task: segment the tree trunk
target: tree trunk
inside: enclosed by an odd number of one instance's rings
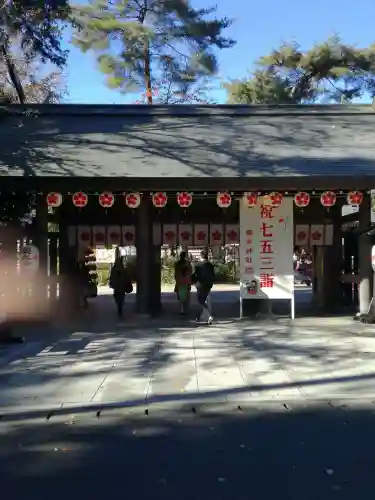
[[[21,104],[25,104],[25,99],[26,101],[24,90],[21,83],[15,67],[12,59],[4,43],[1,46],[1,54],[2,54],[7,67],[8,73],[14,87],[17,93],[19,100]]]
[[[152,105],[153,103],[152,86],[151,75],[150,56],[149,43],[147,40],[145,43],[144,55],[145,65],[145,85],[146,89],[147,103],[148,105]]]

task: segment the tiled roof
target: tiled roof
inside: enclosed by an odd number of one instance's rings
[[[253,106],[172,106],[114,106],[52,105],[43,107],[29,106],[34,116],[20,117],[13,114],[20,109],[16,106],[9,108],[12,116],[2,115],[0,122],[0,175],[64,176],[127,177],[281,177],[343,175],[375,176],[375,114],[370,106]]]

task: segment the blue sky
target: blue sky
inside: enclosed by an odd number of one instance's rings
[[[375,0],[360,0],[357,7],[344,1],[334,0],[316,0],[310,3],[294,0],[285,1],[273,0],[254,2],[250,0],[221,0],[218,10],[218,15],[234,19],[234,23],[227,31],[227,35],[237,40],[237,45],[232,49],[223,50],[218,53],[220,68],[219,79],[224,80],[244,77],[252,69],[254,61],[279,46],[282,41],[296,40],[304,48],[309,48],[315,43],[323,40],[334,34],[339,34],[345,42],[362,47],[375,43]],[[65,44],[70,50],[69,65],[67,71],[69,95],[65,102],[76,103],[124,103],[136,101],[136,96],[123,96],[117,91],[108,89],[103,83],[103,76],[96,70],[95,57],[91,54],[83,54],[72,46],[68,36]],[[226,93],[219,89],[214,91],[213,98],[220,102],[226,102]],[[194,0],[193,5],[199,7],[211,6],[215,3],[208,0]]]

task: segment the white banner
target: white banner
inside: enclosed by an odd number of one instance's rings
[[[264,203],[264,199],[260,197],[255,207],[248,208],[244,202],[240,200],[240,264],[241,280],[240,291],[242,299],[259,299],[263,298],[276,299],[293,299],[294,288],[293,253],[294,238],[293,197],[284,197],[280,207],[275,207]]]

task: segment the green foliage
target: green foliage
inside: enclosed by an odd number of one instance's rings
[[[262,57],[258,62],[259,69],[249,79],[237,82],[230,82],[225,85],[230,102],[245,104],[259,103],[272,104],[278,103],[287,104],[292,104],[320,102],[349,102],[368,93],[373,97],[375,96],[375,45],[362,49],[342,43],[338,36],[316,45],[307,51],[303,51],[297,43],[286,43],[269,55]]]
[[[287,80],[282,78],[270,70],[258,70],[247,80],[235,80],[224,84],[223,87],[227,90],[228,100],[230,104],[282,104],[296,104],[300,102],[291,95],[290,88]]]
[[[106,76],[106,82],[111,88],[115,88],[123,92],[132,92],[145,90],[150,92],[154,85],[150,78],[163,79],[166,72],[172,75],[173,84],[183,90],[188,82],[196,81],[202,77],[216,73],[217,69],[217,62],[213,49],[217,48],[221,49],[233,46],[234,41],[224,37],[221,32],[232,23],[227,19],[211,19],[215,9],[193,9],[187,0],[120,0],[113,2],[102,0],[90,0],[88,5],[79,5],[72,7],[72,23],[76,27],[72,42],[84,52],[92,51],[96,54],[99,68]],[[148,95],[148,102],[152,102],[152,95]]]
[[[47,72],[45,65],[38,55],[30,61],[24,56],[19,39],[15,38],[10,38],[10,48],[8,53],[12,60],[14,70],[17,74],[20,85],[23,87],[24,101],[27,103],[58,103],[67,92],[65,81],[61,71],[51,67]],[[4,96],[9,103],[15,103],[19,102],[19,98],[17,90],[12,83],[9,75],[7,63],[0,59],[0,95]]]
[[[237,273],[236,264],[233,260],[229,262],[214,262],[215,266],[215,274],[217,282],[222,283],[231,283],[237,281]],[[161,282],[167,284],[174,284],[174,267],[178,257],[167,257],[162,260]],[[193,265],[194,268],[194,262]]]
[[[63,68],[66,63],[68,51],[62,49],[61,45],[63,30],[63,26],[62,22],[67,18],[68,13],[68,9],[57,11],[53,11],[45,9],[24,9],[21,2],[6,2],[2,8],[3,25],[7,27],[2,32],[2,40],[9,49],[9,44],[12,38],[16,38],[21,41],[21,45],[24,56],[27,61],[31,61],[38,56],[43,63],[50,62],[59,68]]]
[[[238,270],[234,261],[226,263],[218,262],[215,263],[215,273],[218,283],[232,283],[237,281],[237,274]],[[169,256],[162,259],[161,276],[161,283],[174,285],[174,267],[178,257],[171,257]],[[108,264],[97,264],[97,281],[100,286],[108,285],[110,272]],[[126,266],[131,276],[132,281],[136,282],[136,257],[127,258]]]

